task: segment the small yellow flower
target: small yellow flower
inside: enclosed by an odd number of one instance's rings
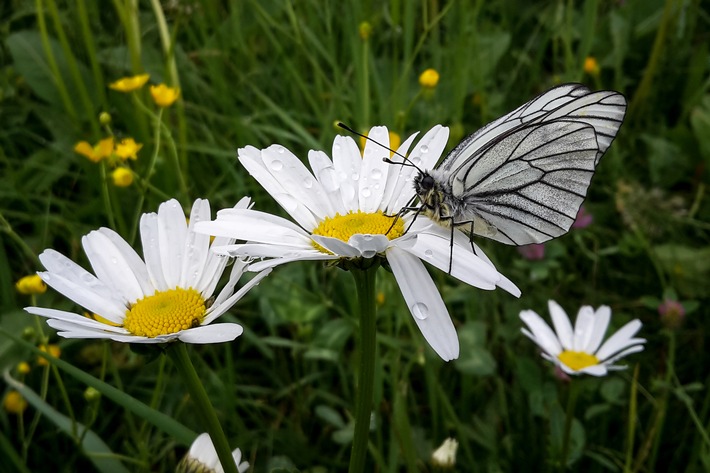
[[[46,292],[47,286],[38,275],[34,274],[23,277],[16,282],[15,287],[18,292],[25,295],[40,294]]]
[[[128,159],[137,160],[137,152],[141,149],[143,145],[135,142],[134,138],[126,138],[116,145],[115,149],[115,153],[120,159],[124,160]]]
[[[385,293],[381,291],[379,291],[376,295],[376,304],[379,306],[383,306],[386,300]]]
[[[10,413],[15,414],[21,414],[28,406],[27,402],[18,391],[13,390],[8,392],[3,401],[3,405],[5,410]]]
[[[436,87],[439,81],[440,75],[434,68],[430,68],[423,71],[419,77],[419,81],[420,85],[424,88],[432,89]]]
[[[599,75],[600,71],[600,67],[597,61],[594,57],[590,56],[585,59],[583,68],[585,73],[590,75],[595,76]]]
[[[25,375],[29,373],[31,369],[30,365],[26,362],[22,362],[18,363],[17,368],[17,372],[20,374]]]
[[[389,139],[389,147],[391,150],[390,157],[394,155],[394,151],[395,151],[400,147],[401,143],[401,137],[396,133],[392,131],[388,131]],[[363,153],[364,151],[365,145],[367,141],[367,134],[366,133],[364,137],[360,136],[360,146]]]
[[[149,79],[149,74],[141,74],[122,78],[110,84],[109,83],[109,88],[121,92],[131,92],[135,90],[140,89]]]
[[[180,90],[177,88],[168,87],[167,85],[163,84],[158,84],[160,85],[150,87],[150,91],[154,101],[158,106],[163,107],[168,107],[176,101],[180,95]]]
[[[112,179],[115,186],[120,187],[127,187],[131,185],[133,181],[133,173],[128,168],[122,167],[117,167],[112,173]]]
[[[113,152],[114,148],[114,140],[112,137],[108,137],[99,141],[96,145],[92,146],[87,141],[81,141],[76,144],[74,148],[75,152],[84,156],[94,163],[97,163],[103,159],[110,156]]]
[[[367,41],[370,37],[372,32],[372,26],[369,22],[365,21],[364,21],[359,24],[358,30],[360,36],[363,41]]]
[[[49,345],[40,345],[38,348],[39,350],[52,356],[56,358],[59,358],[61,354],[61,350],[59,346],[55,344],[51,344]],[[49,365],[49,361],[45,358],[39,355],[37,362],[39,366],[45,366]]]

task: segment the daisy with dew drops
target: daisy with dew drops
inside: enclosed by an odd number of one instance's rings
[[[139,256],[121,236],[106,227],[93,231],[82,238],[82,244],[95,276],[55,250],[47,249],[38,257],[47,270],[37,274],[51,287],[98,317],[92,318],[76,313],[40,307],[26,307],[27,312],[48,318],[48,324],[59,331],[59,335],[68,338],[102,338],[131,343],[163,343],[178,340],[188,343],[214,343],[234,340],[244,330],[237,323],[212,324],[263,278],[270,270],[262,271],[235,293],[235,286],[247,267],[245,261],[236,261],[232,267],[229,281],[210,306],[209,301],[227,264],[227,259],[210,253],[210,236],[196,233],[193,228],[197,222],[211,218],[208,200],[199,199],[193,204],[189,226],[178,202],[173,199],[160,205],[158,213],[145,213],[139,222],[144,258]],[[217,238],[212,246],[221,246],[234,242],[228,238]],[[249,208],[250,200],[244,197],[234,208]]]
[[[574,327],[564,310],[555,301],[549,300],[548,305],[554,328],[554,332],[550,327],[538,314],[531,310],[521,311],[520,318],[528,326],[521,331],[542,349],[542,356],[561,368],[564,372],[571,375],[586,374],[597,376],[606,376],[608,371],[625,369],[625,366],[615,365],[616,361],[630,354],[642,351],[646,339],[634,337],[643,324],[637,319],[630,321],[611,336],[602,345],[611,317],[611,309],[607,306],[600,306],[596,311],[590,306],[583,306],[579,311]]]
[[[421,215],[416,218],[410,213],[394,217],[414,196],[411,176],[415,168],[386,164],[382,158],[389,158],[389,134],[386,127],[373,127],[367,135],[378,143],[368,141],[362,154],[352,138],[338,135],[334,140],[331,159],[322,151],[309,151],[310,171],[292,152],[277,144],[261,150],[250,146],[239,149],[239,160],[250,173],[277,201],[296,222],[251,209],[230,209],[218,211],[216,221],[198,223],[196,231],[249,242],[213,248],[220,254],[265,259],[250,266],[255,271],[293,261],[308,260],[337,260],[344,264],[359,259],[384,258],[390,266],[414,319],[428,343],[446,362],[459,356],[459,344],[455,329],[442,298],[422,262],[426,261],[444,271],[448,271],[450,250],[454,254],[451,275],[472,286],[488,290],[500,287],[517,296],[521,295],[518,288],[498,272],[479,247],[473,253],[469,238],[456,230],[452,251],[450,232]],[[433,167],[447,144],[448,129],[438,125],[424,135],[407,159],[424,169]],[[406,156],[416,135],[411,135],[396,151]]]

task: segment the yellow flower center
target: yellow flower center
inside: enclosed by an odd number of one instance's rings
[[[584,352],[568,351],[566,350],[558,355],[558,359],[568,367],[576,371],[599,364],[599,359],[595,356]]]
[[[335,238],[347,243],[352,236],[358,234],[381,234],[386,236],[390,240],[400,237],[404,234],[404,222],[401,218],[385,215],[381,210],[374,213],[367,213],[358,210],[356,213],[351,211],[344,215],[336,214],[336,217],[327,217],[313,230],[312,234]],[[331,252],[315,242],[312,242],[315,248],[324,253],[331,254]]]
[[[195,289],[176,288],[164,291],[160,291],[137,301],[127,312],[124,321],[123,327],[133,335],[153,338],[162,335],[170,334],[201,325],[206,311],[205,300]]]

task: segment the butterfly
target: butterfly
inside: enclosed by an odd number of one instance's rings
[[[545,242],[568,232],[585,197],[596,167],[616,136],[626,113],[626,98],[616,91],[593,91],[580,84],[564,84],[549,90],[465,138],[432,170],[419,170],[412,182],[420,205],[409,209],[425,215],[438,224],[452,229],[452,241],[454,228],[511,245],[523,245]]]

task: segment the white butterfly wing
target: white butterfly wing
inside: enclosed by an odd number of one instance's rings
[[[581,84],[567,84],[552,89],[487,125],[467,138],[450,152],[436,172],[440,178],[448,180],[454,198],[463,202],[469,215],[458,215],[455,223],[474,221],[474,233],[508,244],[521,245],[543,242],[566,233],[570,228],[585,197],[596,165],[613,140],[622,122],[626,109],[626,102],[624,96],[614,91],[592,92]]]
[[[585,197],[594,172],[598,146],[594,127],[581,122],[558,120],[547,123],[525,125],[504,137],[480,153],[478,165],[467,168],[454,177],[452,184],[452,194],[461,197],[470,215],[459,216],[474,222],[474,233],[508,244],[519,245],[543,242],[562,235],[568,231],[575,219],[578,210]]]

